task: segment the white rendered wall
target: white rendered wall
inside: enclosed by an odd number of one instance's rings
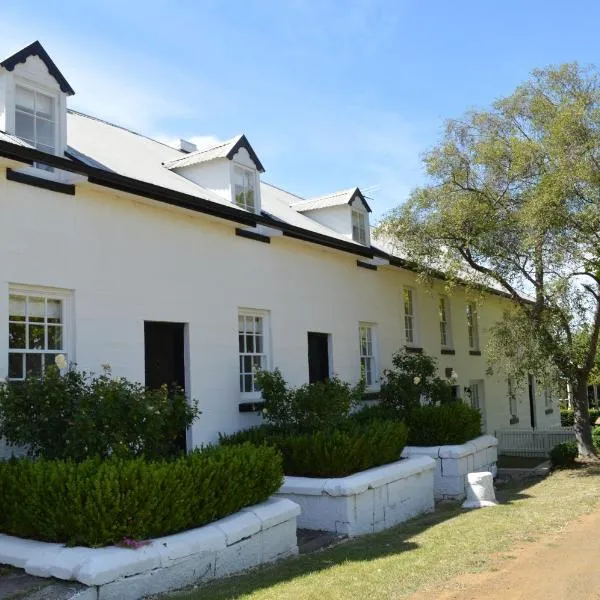
[[[351,209],[349,205],[343,205],[335,206],[313,210],[303,211],[302,214],[335,231],[352,239],[352,230]]]
[[[114,374],[144,382],[144,320],[188,323],[189,338],[188,393],[199,402],[203,413],[191,432],[193,445],[217,440],[218,432],[230,432],[260,423],[258,415],[240,413],[237,319],[239,307],[269,310],[271,326],[272,366],[278,366],[292,386],[308,381],[307,331],[317,331],[332,334],[332,371],[347,381],[359,379],[358,322],[375,322],[379,371],[390,366],[392,354],[404,344],[401,288],[405,283],[416,288],[421,344],[426,352],[437,358],[441,374],[449,366],[456,371],[461,390],[472,380],[484,380],[487,432],[507,426],[510,420],[506,378],[486,375],[485,356],[469,356],[463,291],[458,289],[450,298],[456,355],[440,355],[437,291],[419,288],[413,273],[389,267],[373,271],[356,267],[356,256],[283,237],[273,238],[269,245],[236,236],[234,224],[87,185],[78,187],[74,197],[5,180],[5,170],[0,171],[0,378],[8,374],[8,322],[7,306],[9,283],[73,290],[74,358],[82,369],[99,371],[102,363],[110,363]],[[479,310],[481,346],[485,345],[488,327],[501,315],[503,299],[489,295]]]
[[[230,168],[230,160],[223,158],[175,169],[173,170],[188,179],[215,193],[228,202],[232,201],[231,179]]]

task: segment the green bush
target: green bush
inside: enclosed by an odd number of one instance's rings
[[[592,436],[593,444],[596,449],[596,450],[600,452],[600,426],[597,426],[592,428]]]
[[[30,455],[54,459],[71,459],[79,461],[92,456],[125,458],[143,455],[152,459],[172,456],[182,452],[182,436],[199,414],[197,403],[190,404],[181,391],[167,389],[151,390],[122,378],[112,378],[108,369],[102,375],[94,375],[72,369],[62,376],[55,366],[47,367],[44,378],[27,378],[24,382],[0,383],[0,437],[4,435],[10,444],[28,446]]]
[[[393,355],[392,360],[393,368],[384,370],[380,392],[381,404],[391,411],[396,412],[401,419],[407,418],[413,409],[418,409],[421,405],[421,399],[426,398],[430,404],[448,403],[452,401],[452,387],[449,382],[438,377],[436,360],[424,353],[407,353],[400,350]]]
[[[551,450],[549,454],[552,466],[555,468],[571,468],[575,465],[575,461],[578,456],[578,449],[576,441],[569,441],[557,445]]]
[[[238,511],[242,508],[265,500],[282,485],[282,459],[273,448],[245,445],[231,447],[211,447],[174,460],[149,462],[142,459],[89,459],[81,462],[38,459],[14,459],[0,463],[0,532],[21,537],[86,546],[99,546],[121,542],[125,538],[143,540],[201,526]]]
[[[300,427],[310,429],[318,429],[334,426],[344,422],[358,402],[362,400],[364,393],[364,381],[353,387],[342,381],[337,377],[333,377],[325,381],[308,384],[295,388],[289,388],[278,368],[271,372],[259,371],[255,377],[261,390],[264,401],[263,415],[267,423],[280,427]]]
[[[574,426],[574,411],[571,409],[561,409],[560,413],[561,415],[561,426]],[[600,409],[594,409],[589,409],[590,423],[592,426],[595,425],[595,421],[600,417]]]
[[[312,431],[305,431],[297,429],[284,429],[268,425],[244,431],[228,436],[221,436],[221,443],[227,445],[249,442],[260,445],[264,444],[274,447],[282,453],[284,474],[311,477],[340,477],[399,460],[407,438],[407,428],[402,422],[373,420],[366,423],[348,421],[341,427]]]
[[[418,446],[431,446],[451,444],[461,444],[481,435],[481,415],[479,411],[462,402],[453,402],[448,404],[434,405],[425,405],[413,409],[406,421],[409,429],[408,444]]]

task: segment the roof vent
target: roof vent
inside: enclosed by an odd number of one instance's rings
[[[196,144],[186,140],[182,139],[178,139],[174,145],[176,149],[181,151],[185,153],[189,153],[196,152],[197,148]]]

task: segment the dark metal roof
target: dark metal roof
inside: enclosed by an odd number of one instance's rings
[[[61,91],[72,96],[75,92],[45,50],[39,41],[36,41],[9,57],[0,62],[0,66],[4,67],[7,71],[12,71],[18,63],[23,63],[31,56],[38,56],[45,64],[51,76],[55,78],[60,87]]]

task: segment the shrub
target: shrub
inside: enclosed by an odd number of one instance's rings
[[[578,456],[578,449],[576,441],[569,441],[557,445],[551,450],[549,454],[552,466],[555,468],[571,468],[575,465],[575,461]]]
[[[245,444],[237,447],[211,447],[171,461],[146,461],[142,459],[89,459],[78,463],[73,461],[16,459],[0,463],[0,531],[15,536],[77,545],[98,546],[120,542],[125,538],[140,540],[169,534],[206,524],[238,511],[242,508],[265,500],[282,485],[281,458],[273,448]]]
[[[271,426],[264,426],[239,432],[230,436],[221,436],[221,443],[227,445],[244,443],[263,444],[277,448],[282,453],[284,473],[290,475],[312,477],[340,477],[399,460],[407,438],[407,428],[402,422],[373,420],[366,423],[360,423],[349,421],[341,427],[314,431],[305,431],[297,429],[284,429]]]
[[[574,411],[571,409],[561,409],[560,413],[561,417],[561,426],[574,426]],[[600,417],[600,409],[594,409],[589,409],[590,423],[593,427],[595,425],[595,421]]]
[[[71,459],[79,461],[91,456],[115,456],[123,458],[144,455],[148,458],[158,458],[172,456],[182,452],[181,436],[199,414],[197,403],[189,404],[181,391],[167,389],[151,390],[122,378],[112,378],[109,369],[99,376],[71,369],[62,377],[55,366],[47,367],[44,378],[27,378],[24,382],[0,383],[0,437],[4,435],[11,444],[28,446],[30,455],[54,459]]]
[[[600,452],[600,426],[597,426],[592,429],[592,436],[593,444],[596,449],[596,450]]]
[[[401,351],[394,354],[392,358],[393,368],[384,370],[380,394],[381,404],[390,410],[396,412],[400,418],[406,418],[412,410],[421,407],[423,397],[431,404],[447,403],[452,401],[452,387],[449,382],[436,376],[437,368],[435,359],[423,353],[408,353]]]
[[[301,386],[297,388],[289,388],[278,368],[271,372],[259,371],[256,376],[257,382],[261,390],[264,401],[264,418],[269,424],[281,427],[299,427],[311,429],[317,429],[334,426],[344,422],[352,410],[364,395],[364,384],[363,380],[353,387],[342,381],[337,377],[333,377],[323,382],[318,382]]]
[[[454,402],[446,404],[421,406],[413,409],[407,420],[409,431],[408,441],[409,445],[430,446],[450,444],[461,444],[480,435],[481,431],[481,415],[479,411],[461,402]]]

